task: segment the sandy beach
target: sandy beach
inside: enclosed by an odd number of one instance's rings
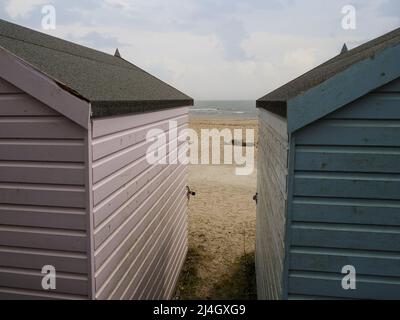
[[[178,292],[178,298],[185,299],[230,299],[241,293],[232,291],[241,291],[241,288],[235,288],[237,277],[246,276],[246,270],[240,270],[243,259],[248,259],[251,267],[251,262],[255,248],[255,231],[256,209],[253,197],[256,192],[256,168],[250,176],[236,176],[234,165],[191,165],[189,172],[189,185],[196,192],[196,196],[191,198],[189,206],[189,243],[190,247],[187,264],[182,274]],[[216,120],[202,119],[196,119],[190,121],[190,127],[198,132],[202,129],[254,129],[257,138],[258,120],[232,120],[220,119]],[[243,279],[242,283],[246,283],[247,279]]]

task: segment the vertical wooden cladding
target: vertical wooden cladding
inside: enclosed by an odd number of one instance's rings
[[[188,108],[177,108],[169,110],[137,115],[101,119],[93,121],[93,137],[92,146],[93,164],[92,168],[93,182],[93,199],[95,286],[97,299],[169,299],[172,294],[187,251],[186,188],[187,169],[185,165],[177,164],[162,164],[152,165],[147,162],[146,153],[153,142],[146,142],[146,136],[150,129],[159,129],[168,134],[169,122],[176,121],[179,131],[188,127]],[[170,156],[176,157],[187,150],[186,144],[175,137],[167,137],[163,150]]]
[[[0,78],[0,298],[35,298],[74,299],[87,297],[88,290],[87,271],[88,258],[86,252],[87,239],[86,234],[86,214],[84,169],[85,165],[84,154],[84,130],[56,112]],[[43,290],[41,286],[42,277],[41,270],[44,265],[53,265],[57,272],[57,289],[51,293]]]
[[[258,171],[258,192],[259,196],[257,210],[257,242],[256,246],[257,254],[256,264],[257,272],[258,295],[259,299],[280,299],[282,296],[282,277],[285,252],[285,234],[287,187],[286,179],[288,172],[288,142],[287,125],[286,120],[265,110],[260,109],[260,131]]]
[[[289,297],[351,298],[372,299],[398,299],[400,295],[400,108],[400,81],[398,80],[356,101],[319,121],[299,131],[296,135],[296,152],[294,186],[294,197],[292,214],[289,277]],[[357,290],[346,291],[341,288],[342,268],[346,265],[353,265],[357,272]]]

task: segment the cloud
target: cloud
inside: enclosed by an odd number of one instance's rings
[[[123,57],[197,99],[255,99],[296,77],[337,54],[345,42],[351,48],[393,29],[400,24],[399,15],[400,4],[398,0],[352,0],[352,4],[357,8],[357,30],[343,31],[341,24],[343,5],[348,4],[348,0],[323,1],[317,0],[168,0],[79,0],[63,1],[53,0],[57,10],[57,29],[51,34],[113,54],[118,46]],[[30,14],[35,8],[27,10],[25,16],[18,15],[13,20],[29,27],[40,28],[40,16]],[[24,5],[33,1],[21,1]]]
[[[38,6],[48,4],[48,0],[8,0],[5,4],[5,10],[11,18],[24,17],[25,17],[30,13]]]

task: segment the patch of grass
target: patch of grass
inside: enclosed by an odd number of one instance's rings
[[[221,279],[214,287],[211,297],[212,300],[257,300],[256,286],[255,263],[255,252],[245,254],[239,258],[237,260],[231,273],[224,276]]]
[[[190,247],[188,251],[186,260],[178,282],[176,293],[175,295],[176,299],[183,300],[196,300],[200,298],[196,294],[199,285],[201,280],[198,274],[198,270],[197,268],[203,258],[198,248]]]

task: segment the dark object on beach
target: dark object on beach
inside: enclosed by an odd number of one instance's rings
[[[382,299],[395,300],[400,298],[400,271],[398,258],[400,253],[400,70],[400,28],[352,50],[342,52],[334,58],[257,101],[260,120],[259,132],[257,230],[257,263],[258,298],[267,300],[284,299]],[[356,286],[352,285],[352,279],[356,279]]]
[[[258,201],[258,193],[256,193],[253,197],[253,199],[256,203],[257,205]]]
[[[187,187],[187,196],[188,200],[189,200],[191,196],[196,196],[196,192],[192,191],[190,187],[188,185]]]
[[[232,145],[235,146],[250,147],[254,147],[254,144],[252,143],[247,143],[246,141],[234,140],[233,138],[232,143]]]

